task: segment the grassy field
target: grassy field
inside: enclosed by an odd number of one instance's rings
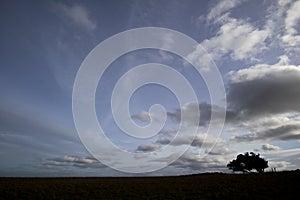
[[[171,177],[149,177],[127,178],[0,178],[0,199],[245,199],[293,199],[300,194],[300,172],[278,172],[276,173],[254,174],[204,174],[187,176]]]

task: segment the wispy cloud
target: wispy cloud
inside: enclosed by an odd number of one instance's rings
[[[214,22],[218,21],[219,18],[225,13],[236,7],[242,3],[244,1],[242,0],[222,0],[224,1],[220,1],[215,5],[211,8],[207,16],[207,21],[210,22]]]
[[[61,2],[56,2],[58,3],[53,3],[53,7],[55,11],[56,11],[64,17],[68,19],[71,23],[82,28],[83,28],[88,31],[92,31],[96,29],[97,25],[95,21],[90,17],[90,13],[89,12],[85,7],[78,4],[65,4]]]
[[[43,163],[43,165],[50,166],[54,166],[63,167],[70,166],[82,168],[101,168],[106,167],[106,166],[102,164],[97,160],[95,158],[89,157],[70,156],[65,156],[63,157],[59,157],[47,159],[46,162]]]

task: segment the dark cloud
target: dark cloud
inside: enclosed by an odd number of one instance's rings
[[[198,124],[196,125],[203,126],[207,125],[210,123],[212,114],[213,112],[215,114],[216,118],[221,117],[221,113],[226,111],[222,108],[216,105],[212,105],[208,103],[204,102],[200,103],[201,104],[191,103],[189,104],[180,109],[178,109],[173,112],[168,112],[168,116],[176,122],[180,121],[183,114],[187,116],[187,120],[189,120],[192,122],[198,122]],[[199,118],[196,114],[195,110],[196,110],[199,109],[200,113],[200,120],[197,118]],[[229,117],[231,117],[232,113],[228,113]]]
[[[298,115],[300,112],[300,66],[289,65],[281,60],[286,57],[283,55],[280,61],[276,64],[272,65],[259,65],[229,73],[230,77],[230,80],[227,86],[227,96],[229,112],[227,112],[227,117],[226,121],[237,127],[240,126],[249,130],[249,134],[234,136],[233,140],[237,142],[246,142],[258,140],[296,140],[300,139],[300,135],[298,132],[300,126],[297,120]],[[263,150],[267,151],[270,150],[267,146],[262,146]]]
[[[160,149],[160,145],[154,144],[150,144],[152,145],[140,145],[137,147],[137,151],[142,152],[150,152],[155,151],[159,149]]]
[[[266,130],[261,133],[258,133],[259,137],[259,138],[263,139],[266,138],[270,138],[284,140],[289,140],[300,139],[299,128],[300,130],[300,124],[293,124],[289,125],[284,125],[279,127],[273,128]]]
[[[169,144],[172,140],[172,138],[171,137],[167,137],[163,136],[164,137],[159,137],[157,141],[155,142],[162,145],[165,145]]]
[[[230,109],[236,112],[241,117],[257,117],[270,114],[277,114],[293,112],[300,112],[300,68],[296,66],[260,65],[230,73],[231,74],[231,79],[228,86],[228,94],[227,98]]]
[[[233,140],[239,142],[247,142],[257,140],[298,140],[300,139],[300,135],[299,131],[300,127],[300,124],[291,124],[289,125],[285,125],[274,128],[266,129],[262,131],[257,132],[233,137]]]
[[[191,143],[191,140],[187,137],[177,137],[176,140],[172,141],[174,142],[171,141],[174,139],[171,137],[167,137],[163,136],[159,138],[155,143],[159,144],[164,145],[170,144],[172,142],[172,144],[173,146],[177,146],[189,144]]]
[[[211,140],[211,138],[206,137],[205,134],[198,134],[194,139],[191,145],[191,146],[200,147],[205,144],[211,144],[215,142]]]

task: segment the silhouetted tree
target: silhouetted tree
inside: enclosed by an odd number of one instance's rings
[[[252,152],[250,154],[247,152],[243,154],[239,154],[235,160],[230,161],[227,165],[227,167],[232,170],[234,171],[232,172],[238,171],[245,172],[249,172],[254,169],[258,172],[260,173],[264,172],[264,168],[268,168],[268,161],[262,158],[260,158],[260,154],[256,154]]]

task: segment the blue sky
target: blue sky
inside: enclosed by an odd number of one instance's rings
[[[191,125],[184,127],[184,134],[179,137],[176,144],[169,144],[176,135],[180,121],[180,113],[186,113],[191,121],[195,120],[195,106],[200,109],[201,114],[198,132],[189,149],[179,158],[164,168],[145,175],[174,175],[213,171],[221,171],[228,172],[225,165],[238,154],[248,151],[259,153],[269,161],[269,166],[282,170],[300,168],[299,156],[300,152],[300,88],[300,47],[300,0],[247,0],[199,1],[195,0],[143,1],[132,0],[124,1],[33,1],[1,1],[0,12],[0,146],[0,176],[123,176],[132,175],[109,168],[98,161],[86,150],[79,137],[73,120],[72,107],[72,92],[77,72],[87,55],[101,42],[118,33],[135,28],[150,27],[168,28],[185,34],[199,43],[199,47],[189,54],[189,59],[207,70],[205,63],[212,58],[217,67],[223,80],[227,101],[226,119],[222,133],[217,141],[210,135],[204,136],[209,127],[211,114],[221,112],[220,105],[212,105],[208,88],[202,76],[189,64],[173,53],[152,49],[145,49],[127,53],[113,62],[102,76],[97,89],[95,103],[97,117],[108,138],[116,145],[127,151],[138,153],[142,157],[136,157],[137,163],[144,155],[153,154],[168,145],[175,153],[179,147],[186,144],[190,136],[188,132]],[[130,99],[129,108],[132,119],[139,125],[147,125],[151,118],[154,123],[161,121],[163,115],[148,113],[152,104],[162,104],[167,112],[167,120],[162,130],[154,137],[143,139],[133,138],[123,133],[114,121],[110,105],[113,88],[121,76],[138,65],[155,62],[167,65],[181,74],[189,81],[198,99],[198,104],[180,105],[175,95],[166,88],[158,85],[146,85],[138,89]],[[102,153],[112,160],[125,161],[108,150]],[[149,162],[158,164],[168,162],[162,158],[150,157]],[[170,35],[162,39],[168,45],[177,44]],[[214,149],[205,149],[206,145],[216,142]],[[199,48],[204,48],[211,57],[207,58]],[[167,74],[157,74],[157,78],[167,78]],[[138,80],[146,74],[136,74]]]

